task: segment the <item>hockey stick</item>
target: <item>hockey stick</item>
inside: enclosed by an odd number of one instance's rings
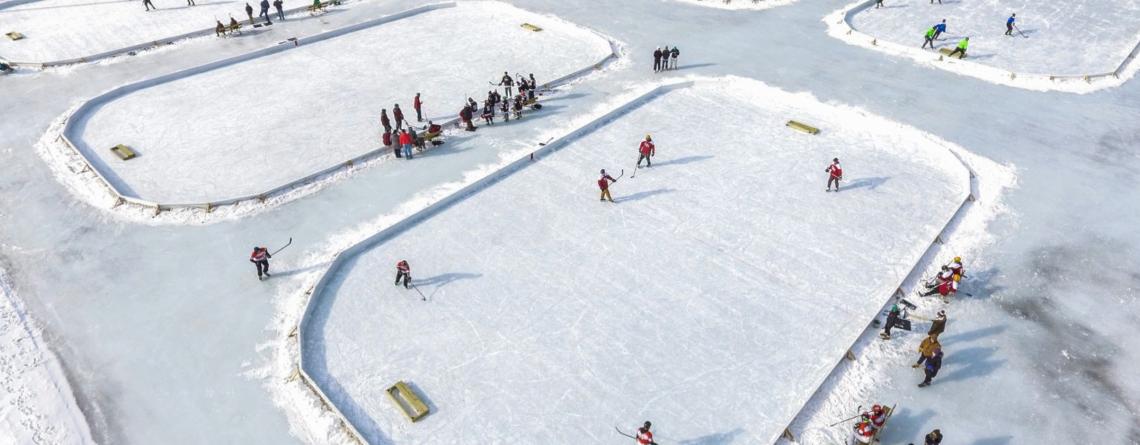
[[[293,239],[291,236],[288,241],[285,245],[273,252],[272,253],[271,255],[275,255],[277,254],[281,251],[288,247],[292,244]]]
[[[1013,25],[1013,28],[1018,31],[1019,34],[1024,38],[1028,38],[1028,36],[1021,31],[1016,25]]]
[[[636,437],[623,432],[616,426],[615,425],[615,430],[620,434],[626,437],[636,439]]]
[[[411,287],[415,290],[421,295],[422,301],[426,301],[426,297],[418,288],[413,282],[411,285]]]
[[[616,178],[615,178],[613,182],[615,182],[615,183],[624,176],[624,170],[623,168],[620,172],[619,176]]]
[[[862,415],[861,405],[859,405],[856,410],[860,412],[860,413],[854,416],[841,420],[830,425],[829,426],[829,427],[833,427],[840,424],[854,419]]]
[[[553,136],[546,141],[545,142],[541,142],[537,145],[541,146],[544,146],[550,143],[554,138]]]

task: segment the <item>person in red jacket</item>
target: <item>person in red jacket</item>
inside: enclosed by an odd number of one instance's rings
[[[651,427],[651,421],[645,421],[642,427],[639,428],[637,434],[635,438],[637,445],[657,445],[653,438],[653,434],[650,429]]]
[[[601,190],[601,201],[605,201],[608,199],[611,203],[614,202],[612,198],[608,188],[611,182],[616,182],[616,179],[606,173],[606,172],[603,168],[600,173],[601,173],[601,177],[598,181],[598,185]]]
[[[410,282],[411,278],[410,273],[410,267],[409,263],[405,260],[401,260],[396,264],[397,272],[395,281],[395,285],[400,285],[402,279],[404,288],[410,288]]]
[[[413,102],[413,106],[416,113],[417,118],[417,122],[423,122],[422,115],[422,106],[423,102],[422,102],[420,97],[420,93],[417,92],[414,98]]]
[[[652,141],[651,135],[646,135],[645,140],[640,143],[639,148],[639,158],[637,164],[637,168],[640,168],[642,160],[645,160],[647,164],[646,167],[651,167],[651,157],[655,155],[655,146]]]
[[[395,104],[393,110],[393,118],[395,121],[396,129],[398,130],[402,128],[402,124],[404,120],[404,116],[398,104]]]
[[[955,274],[951,279],[943,282],[925,293],[921,294],[923,296],[933,296],[934,294],[938,294],[945,298],[956,293],[958,289],[958,284],[961,278],[960,275]]]
[[[405,130],[400,131],[399,138],[399,142],[404,152],[404,157],[409,160],[413,158],[412,150],[413,142],[414,142],[412,136]]]
[[[250,262],[256,265],[259,282],[264,279],[270,277],[269,270],[269,261],[271,255],[266,247],[255,246],[249,260]]]
[[[383,127],[385,132],[388,133],[392,131],[390,120],[387,113],[386,109],[382,109],[380,118],[380,122]]]
[[[854,440],[856,444],[870,444],[873,440],[876,429],[871,422],[868,416],[865,415],[861,417],[860,421],[855,424],[853,431]]]
[[[832,184],[834,183],[835,191],[839,192],[839,182],[842,178],[842,169],[838,158],[834,158],[832,164],[825,169],[825,172],[829,173],[829,177],[826,191],[830,192]]]

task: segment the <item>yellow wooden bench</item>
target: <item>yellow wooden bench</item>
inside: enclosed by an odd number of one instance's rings
[[[392,400],[409,419],[413,422],[417,422],[428,414],[430,410],[426,404],[410,389],[404,381],[399,381],[387,389],[386,391]]]
[[[528,23],[524,23],[520,25],[520,26],[525,29],[535,32],[539,32],[542,31],[542,28],[532,24]]]
[[[794,120],[789,120],[786,125],[787,126],[794,129],[805,133],[814,135],[819,133],[821,131],[817,128]]]
[[[26,37],[22,34],[18,32],[12,31],[14,32],[9,32],[5,34],[8,38],[14,41],[22,39]]]
[[[120,144],[109,149],[118,156],[122,160],[128,160],[136,157],[138,155],[128,147],[122,144]]]

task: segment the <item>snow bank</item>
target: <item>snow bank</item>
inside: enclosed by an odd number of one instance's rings
[[[120,87],[78,105],[52,127],[37,146],[57,176],[87,201],[125,217],[146,222],[199,223],[244,216],[310,194],[343,177],[391,158],[390,151],[379,145],[376,120],[379,104],[403,102],[406,116],[414,117],[409,98],[425,84],[437,86],[425,91],[425,118],[444,124],[455,120],[450,110],[439,97],[467,98],[475,79],[494,76],[502,66],[529,67],[546,88],[556,88],[609,65],[619,55],[618,45],[590,30],[548,16],[533,14],[498,2],[469,2],[455,8],[454,2],[429,5],[299,40],[300,46],[282,45]],[[418,36],[418,29],[488,22],[513,24],[502,38],[522,39],[514,43],[513,58],[490,57],[495,41],[481,41],[484,46],[449,45]],[[276,76],[275,89],[288,92],[291,105],[251,113],[246,107],[215,107],[215,103],[256,103],[263,82]],[[376,51],[407,62],[409,68],[404,71],[348,69],[376,57]],[[357,118],[342,120],[319,118],[318,128],[303,122],[313,119],[308,103],[338,103],[338,113]],[[453,77],[445,65],[470,58],[483,67],[478,76]],[[325,71],[303,79],[279,68],[308,64],[316,57]],[[141,155],[125,163],[104,148],[125,142]],[[538,34],[513,25],[530,21],[546,27]],[[190,110],[177,113],[153,112],[139,122],[138,110]],[[273,127],[251,139],[245,131],[246,127]],[[417,49],[437,45],[446,49],[429,55]],[[366,86],[375,84],[386,85],[384,92]],[[377,40],[389,42],[382,47],[373,44]],[[406,94],[409,100],[401,101],[396,94]],[[403,49],[394,55],[391,47]]]
[[[28,318],[5,273],[0,269],[0,380],[4,391],[0,393],[0,444],[94,444],[83,414],[77,406],[69,384],[57,359],[47,347],[35,323]]]
[[[299,330],[305,369],[369,441],[415,442],[448,440],[599,441],[612,436],[612,424],[629,425],[648,417],[665,423],[668,437],[723,441],[775,440],[948,221],[969,192],[967,173],[950,153],[915,130],[852,109],[823,105],[806,96],[783,93],[752,80],[732,79],[637,99],[628,115],[604,115],[563,145],[555,141],[539,162],[493,177],[346,251],[317,285],[309,314]],[[653,133],[663,153],[657,166],[619,184],[616,208],[593,200],[592,169],[631,161],[631,147],[645,130]],[[388,404],[383,388],[398,379],[412,380],[438,412],[412,428]],[[866,176],[853,177],[846,192],[832,196],[819,190],[821,163],[840,149]],[[407,291],[394,292],[384,283],[394,257],[408,257],[420,271],[419,286],[431,301],[425,305]],[[725,114],[680,125],[673,110],[707,102],[716,102]],[[790,114],[824,126],[821,136],[804,136],[782,126]],[[869,267],[842,260],[856,253],[888,259]],[[872,226],[853,222],[873,218],[861,212],[904,215]],[[828,327],[798,329],[804,319],[830,319]],[[731,388],[761,388],[760,394],[741,395]],[[717,339],[726,338],[746,348],[723,347]],[[504,201],[525,211],[501,211]],[[738,141],[764,141],[756,147]]]
[[[729,10],[763,10],[781,6],[790,5],[797,0],[674,0],[713,8]]]
[[[1134,62],[1140,47],[1140,30],[1135,25],[1140,18],[1140,5],[1134,0],[1082,0],[1059,2],[1042,2],[1023,0],[1008,2],[955,1],[940,5],[931,5],[925,0],[886,0],[884,8],[874,8],[875,0],[860,0],[830,14],[824,18],[829,34],[848,43],[911,59],[919,63],[999,84],[1040,91],[1056,91],[1083,93],[1121,85],[1135,74],[1137,68]],[[969,58],[962,60],[944,57],[936,51],[920,49],[925,31],[943,19],[947,19],[948,31],[936,43],[939,48],[954,48],[962,37],[970,36]],[[1004,36],[1004,19],[1016,12],[1024,35]]]

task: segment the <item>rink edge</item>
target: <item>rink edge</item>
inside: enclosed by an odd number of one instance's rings
[[[77,128],[89,118],[91,111],[130,93],[173,81],[286,51],[291,49],[436,10],[455,7],[456,2],[443,2],[410,9],[376,19],[297,39],[293,45],[280,44],[218,61],[117,87],[81,103],[64,117],[62,128],[54,138],[82,163],[82,169],[58,168],[62,172],[70,171],[78,175],[93,173],[95,182],[108,193],[111,201],[110,210],[130,219],[142,219],[149,222],[159,218],[166,211],[192,212],[192,218],[176,217],[174,223],[184,223],[192,219],[197,222],[208,222],[229,217],[242,216],[269,208],[265,203],[271,200],[276,205],[304,196],[308,193],[293,193],[319,183],[324,183],[338,175],[354,172],[372,162],[394,157],[388,147],[379,147],[264,191],[240,196],[201,202],[179,203],[164,203],[126,195],[109,178],[115,176],[114,171],[84,143],[77,133]],[[617,42],[589,28],[583,28],[606,40],[611,52],[594,63],[542,84],[539,90],[548,90],[562,86],[603,68],[620,58],[621,51]],[[458,121],[458,117],[439,123],[445,128],[455,125]],[[222,212],[215,214],[221,207],[234,212]]]
[[[1001,85],[1039,91],[1052,91],[1083,94],[1107,88],[1119,87],[1132,78],[1137,70],[1134,62],[1140,54],[1140,39],[1112,72],[1068,75],[1017,72],[963,59],[949,59],[941,55],[883,40],[857,30],[852,24],[853,17],[874,5],[877,0],[858,0],[826,16],[823,20],[827,25],[827,34],[849,44],[885,53],[894,56],[906,57],[920,63],[940,68],[956,74],[968,76]]]

